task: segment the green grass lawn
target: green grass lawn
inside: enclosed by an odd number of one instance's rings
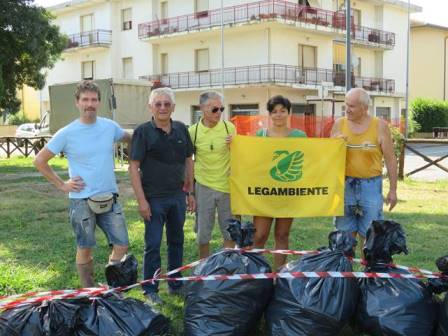
[[[58,191],[43,178],[32,174],[34,170],[31,159],[0,160],[0,242],[0,295],[14,294],[32,290],[60,289],[78,287],[78,282],[75,267],[75,244],[73,234],[68,222],[67,206],[68,202],[67,197]],[[386,212],[385,216],[402,224],[407,234],[409,255],[396,257],[395,262],[402,264],[435,270],[434,262],[437,257],[447,254],[446,241],[448,234],[448,181],[429,183],[408,180],[399,183],[398,194],[400,201],[392,213]],[[328,233],[333,229],[331,218],[296,219],[291,234],[291,249],[314,249],[327,244]],[[138,214],[129,179],[125,171],[122,169],[117,173],[121,195],[120,199],[124,206],[131,240],[130,250],[142,263],[144,225]],[[161,283],[161,296],[167,303],[161,311],[171,319],[175,335],[182,335],[183,302],[179,299],[174,299],[166,294],[166,283]],[[105,282],[104,267],[109,251],[104,235],[98,231],[95,258],[96,281]],[[198,256],[194,233],[192,228],[193,218],[189,215],[185,227],[185,263],[196,260]],[[65,170],[67,166],[65,159],[55,158],[51,162],[55,170]],[[217,250],[220,246],[220,232],[216,229],[213,236],[212,247]],[[140,290],[133,290],[129,295],[142,299]],[[163,247],[162,263],[166,265],[166,252]],[[272,248],[272,239],[267,245]]]

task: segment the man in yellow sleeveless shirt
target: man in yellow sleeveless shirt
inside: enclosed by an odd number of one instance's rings
[[[334,125],[331,133],[331,137],[343,137],[347,142],[347,148],[345,188],[344,216],[334,218],[336,229],[352,233],[355,237],[358,233],[362,238],[366,237],[367,230],[373,220],[383,219],[382,173],[383,165],[383,157],[387,169],[390,185],[390,189],[385,201],[389,206],[389,212],[393,209],[397,202],[397,161],[394,153],[392,137],[387,123],[383,120],[369,115],[368,110],[370,103],[370,96],[364,89],[356,88],[348,92],[345,99],[346,111],[346,116],[337,120]]]
[[[203,258],[209,255],[209,245],[215,220],[215,214],[218,213],[218,220],[223,239],[223,247],[233,247],[234,245],[227,230],[227,220],[232,218],[230,206],[229,180],[230,166],[230,144],[232,137],[236,133],[234,125],[230,122],[221,120],[221,115],[224,110],[222,94],[210,90],[201,94],[199,98],[202,117],[198,123],[190,126],[189,131],[194,150],[194,169],[196,200],[197,204],[196,215],[196,224],[197,240],[199,247],[199,257]]]

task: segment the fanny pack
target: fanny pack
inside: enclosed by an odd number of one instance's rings
[[[101,193],[87,198],[87,202],[89,206],[90,209],[96,214],[102,214],[108,212],[112,210],[113,203],[115,202],[116,196],[112,193]]]

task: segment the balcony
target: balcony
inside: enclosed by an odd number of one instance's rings
[[[345,12],[335,12],[318,8],[304,6],[281,0],[266,0],[264,1],[223,8],[223,22],[225,26],[231,26],[241,24],[249,24],[254,22],[269,21],[276,21],[282,23],[292,23],[302,28],[343,34],[345,30]],[[187,15],[175,17],[139,24],[138,29],[139,38],[144,39],[157,38],[170,35],[220,27],[221,23],[221,9],[205,11]],[[354,41],[367,46],[391,49],[395,44],[395,33],[365,27],[352,25],[351,32]]]
[[[70,35],[68,36],[69,38],[65,51],[72,51],[79,48],[96,47],[106,47],[106,48],[110,46],[112,42],[112,30],[91,30],[93,31],[84,32],[76,34]]]
[[[317,86],[324,82],[332,82],[335,87],[345,86],[345,72],[337,72],[329,69],[313,68],[304,68],[296,66],[283,65],[279,64],[268,64],[266,65],[258,65],[228,68],[224,68],[224,85],[229,86],[252,85],[268,84],[271,85],[282,85],[306,88],[310,86]],[[221,86],[222,80],[222,73],[220,68],[203,72],[182,72],[163,75],[143,76],[139,79],[152,81],[157,85],[168,86],[174,89],[195,89],[207,87],[217,87]],[[361,87],[369,91],[386,93],[391,94],[395,92],[395,81],[390,79],[385,79],[358,77],[352,76],[352,87]]]

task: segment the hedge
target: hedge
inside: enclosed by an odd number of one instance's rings
[[[413,120],[417,122],[420,126],[420,132],[432,132],[433,127],[448,127],[448,102],[438,100],[434,100],[422,98],[417,98],[412,102],[411,107],[411,116]]]

